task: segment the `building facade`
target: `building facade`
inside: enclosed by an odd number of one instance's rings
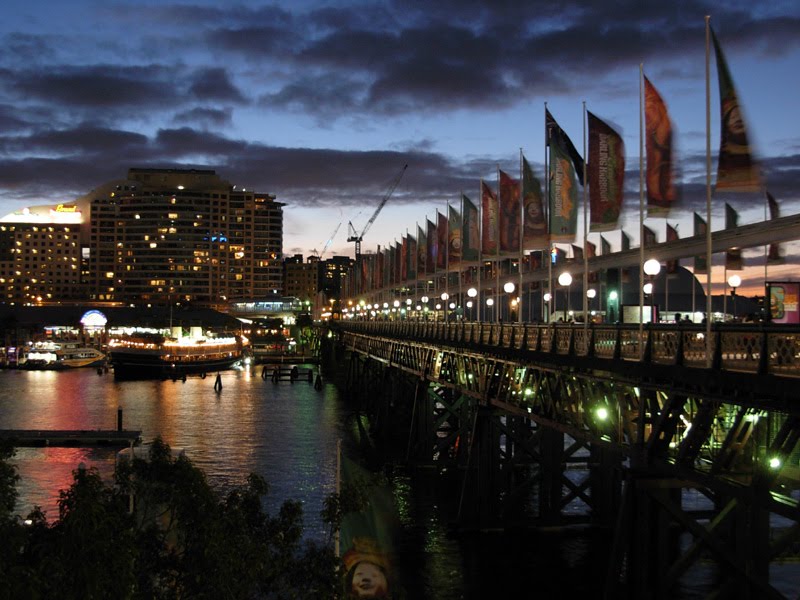
[[[304,302],[308,301],[313,304],[315,302],[318,290],[318,278],[320,262],[318,257],[314,256],[310,257],[305,261],[300,253],[284,259],[284,291],[286,296],[295,297]]]
[[[282,296],[283,291],[281,254],[283,226],[282,204],[275,201],[275,196],[237,189],[210,170],[148,169],[130,169],[126,180],[106,184],[86,197],[90,205],[90,220],[86,242],[88,261],[87,291],[90,301],[132,304],[157,304],[176,303],[223,309],[231,302]]]
[[[71,203],[29,208],[8,215],[0,219],[0,291],[3,303],[12,304],[31,305],[61,300],[79,300],[83,292],[81,281],[82,257],[80,239],[81,212],[77,205]]]

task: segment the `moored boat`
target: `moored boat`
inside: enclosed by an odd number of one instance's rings
[[[112,339],[109,343],[109,355],[116,379],[136,379],[181,378],[189,374],[205,374],[228,369],[243,359],[243,345],[239,337],[170,337],[158,334],[124,336]]]
[[[107,364],[107,355],[96,348],[83,346],[75,342],[46,341],[37,343],[26,352],[19,366],[31,370],[54,370],[87,367],[101,367]]]

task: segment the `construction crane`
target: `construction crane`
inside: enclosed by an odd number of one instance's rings
[[[336,227],[323,246],[322,250],[318,253],[313,249],[313,253],[317,255],[317,257],[321,260],[332,243],[333,240],[341,226],[343,222],[340,222]]]
[[[361,243],[363,238],[393,193],[396,187],[403,176],[408,165],[406,164],[392,182],[387,192],[381,200],[375,211],[365,225],[360,234],[356,232],[352,222],[348,222],[348,235],[347,242],[355,242],[355,259],[357,264],[360,264],[361,250]]]

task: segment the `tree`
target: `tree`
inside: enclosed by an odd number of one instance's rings
[[[7,461],[13,453],[0,453],[0,521],[4,542],[0,547],[0,580],[12,583],[0,591],[0,597],[131,598],[337,598],[339,561],[330,543],[303,542],[302,506],[297,501],[285,501],[275,517],[265,513],[263,500],[269,485],[259,476],[251,474],[246,484],[221,497],[208,483],[203,472],[183,455],[174,458],[168,445],[156,438],[151,447],[148,460],[135,458],[118,465],[113,485],[105,485],[95,469],[76,469],[73,484],[59,495],[59,519],[50,526],[38,508],[31,513],[29,526],[12,516],[17,475]],[[130,497],[134,498],[134,512],[128,512]]]

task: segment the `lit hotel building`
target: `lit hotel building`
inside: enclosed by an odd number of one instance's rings
[[[280,297],[282,293],[282,204],[275,201],[274,196],[236,188],[210,170],[148,169],[129,169],[128,180],[109,184],[90,194],[90,228],[88,240],[90,299],[99,302],[120,302],[132,304],[151,304],[180,303],[224,309],[229,302]]]
[[[82,215],[77,205],[73,203],[28,208],[5,216],[0,221],[0,291],[4,304],[37,304],[82,298],[80,230]]]
[[[53,207],[34,207],[0,218],[0,288],[5,303],[36,304],[80,300],[101,304],[154,305],[173,303],[223,309],[231,302],[262,301],[282,297],[282,206],[273,196],[235,187],[210,170],[130,169],[127,179],[106,183],[74,202]]]

